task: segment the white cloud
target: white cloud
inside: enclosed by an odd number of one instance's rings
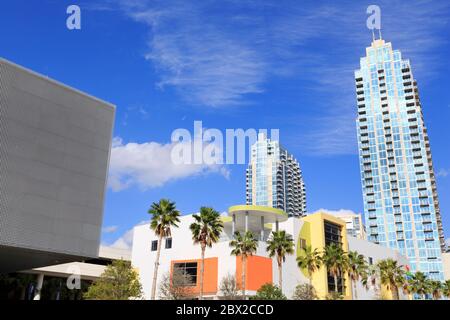
[[[324,213],[336,216],[340,215],[351,214],[359,214],[351,210],[347,209],[332,210],[326,209],[320,209],[310,214],[320,213]]]
[[[113,244],[107,245],[114,248],[131,250],[132,249],[133,239],[133,231],[136,226],[147,224],[150,222],[148,221],[142,221],[138,223],[132,228],[128,230],[121,236],[112,243]]]
[[[110,247],[121,249],[125,249],[129,250],[132,248],[133,238],[133,229],[129,229],[131,230],[127,230],[123,235],[110,245]]]
[[[113,233],[117,231],[118,227],[119,226],[113,225],[115,226],[107,226],[103,228],[102,227],[102,232],[105,233]]]
[[[204,175],[212,173],[216,173],[228,178],[230,173],[225,166],[217,164],[177,164],[172,161],[171,154],[175,143],[162,144],[154,142],[136,143],[132,142],[125,144],[119,137],[113,139],[111,154],[108,186],[114,191],[120,191],[128,188],[132,186],[136,186],[144,190],[161,186],[168,182],[193,176]]]
[[[436,175],[439,177],[446,177],[450,174],[450,170],[444,169],[440,169]]]

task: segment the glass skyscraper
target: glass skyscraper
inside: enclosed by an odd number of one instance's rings
[[[267,206],[282,209],[291,216],[301,216],[306,214],[306,203],[305,188],[301,170],[298,162],[294,156],[281,147],[278,141],[272,141],[263,134],[259,134],[257,142],[251,148],[251,159],[247,170],[246,179],[246,203],[250,205],[256,205]]]
[[[374,41],[366,50],[366,56],[360,59],[360,69],[355,71],[358,112],[357,124],[360,164],[366,226],[369,240],[391,248],[397,249],[409,258],[411,271],[422,271],[432,279],[444,280],[441,252],[445,251],[445,244],[429,141],[420,103],[417,85],[412,73],[410,62],[402,58],[401,51],[393,50],[391,44],[379,39]]]

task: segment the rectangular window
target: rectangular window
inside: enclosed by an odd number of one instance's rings
[[[373,265],[373,258],[372,257],[368,257],[368,259],[369,265]]]
[[[172,238],[166,238],[165,245],[165,249],[171,249],[172,247]]]
[[[340,245],[341,245],[341,228],[339,225],[326,221],[324,222],[325,236],[325,245],[327,246],[333,243]]]
[[[197,272],[198,266],[197,262],[185,262],[181,263],[175,263],[174,266],[174,272],[178,272],[178,273],[186,276],[186,281],[188,286],[196,286],[197,282]]]
[[[306,247],[306,240],[302,238],[300,238],[300,247],[301,249],[305,249]]]
[[[158,241],[159,240],[153,240],[151,243],[151,251],[157,251]]]
[[[332,276],[329,272],[327,276],[328,286],[328,291],[329,293],[334,292],[336,291],[335,288],[335,281],[334,276]],[[344,284],[344,279],[340,276],[338,276],[336,280],[337,280],[337,293],[338,292],[343,295],[345,287]]]

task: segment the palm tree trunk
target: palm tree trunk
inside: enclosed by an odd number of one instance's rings
[[[338,292],[338,287],[337,276],[335,273],[334,277],[335,291],[337,294]]]
[[[282,262],[278,262],[279,276],[279,287],[282,292],[282,287],[283,289],[282,284]]]
[[[157,247],[157,252],[155,262],[153,280],[152,287],[151,300],[155,300],[156,293],[157,279],[158,272],[159,262],[161,248],[162,238],[163,240],[162,234],[159,238],[159,239]]]
[[[312,287],[312,272],[308,271],[309,281],[310,286]]]
[[[395,300],[399,300],[399,296],[398,287],[395,285],[392,286],[392,291],[393,299]]]
[[[205,252],[206,246],[203,244],[201,246],[201,256],[202,264],[201,262],[200,280],[200,291],[199,300],[201,300],[203,299],[203,295],[204,277],[204,268]]]
[[[358,300],[357,291],[356,285],[356,281],[352,279],[351,281],[353,282],[353,286],[354,290],[353,289],[354,293],[353,291],[354,295],[354,300]]]
[[[242,256],[242,282],[241,286],[242,288],[242,292],[243,300],[246,300],[245,288],[246,274],[246,256]]]

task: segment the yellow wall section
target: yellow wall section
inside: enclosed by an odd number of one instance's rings
[[[311,246],[313,250],[317,248],[319,252],[322,252],[325,246],[325,241],[324,220],[341,226],[341,231],[343,247],[344,252],[348,252],[348,246],[346,229],[346,225],[344,221],[334,216],[323,213],[317,213],[312,215],[309,215],[303,218],[304,223],[300,232],[299,237],[305,239],[307,244]],[[326,298],[328,291],[328,285],[326,268],[322,266],[321,268],[312,275],[312,283],[318,296],[322,299]],[[351,288],[351,282],[346,274],[345,279],[346,290],[345,290],[344,299],[352,299]],[[306,270],[301,270],[303,274],[307,275]],[[302,250],[298,250],[298,255],[302,254]],[[300,239],[298,239],[298,247],[300,244]]]

